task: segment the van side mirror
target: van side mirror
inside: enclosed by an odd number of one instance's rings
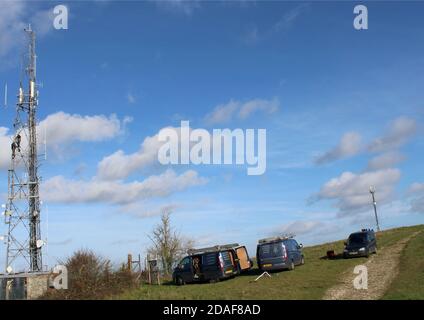
[[[300,249],[304,248],[303,247],[303,244],[299,244],[298,247]]]
[[[347,246],[347,242],[345,240],[344,245]]]

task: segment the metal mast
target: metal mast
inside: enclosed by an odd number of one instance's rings
[[[370,192],[372,196],[374,212],[376,221],[377,229],[378,233],[380,230],[379,222],[378,218],[377,211],[377,206],[376,208],[377,203],[375,199],[375,189],[372,185],[370,188]]]
[[[42,243],[40,231],[40,207],[38,166],[36,120],[36,112],[38,105],[38,95],[36,79],[35,33],[30,26],[25,31],[29,39],[28,53],[25,57],[26,62],[25,73],[21,82],[18,95],[18,101],[16,107],[16,117],[14,123],[15,131],[11,147],[12,152],[10,169],[8,171],[8,199],[5,212],[5,222],[8,226],[6,268],[7,273],[14,271],[12,266],[20,260],[26,262],[28,272],[37,272],[42,271]],[[27,90],[23,88],[22,81],[27,83]]]

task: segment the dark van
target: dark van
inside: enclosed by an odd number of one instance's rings
[[[296,265],[302,265],[305,263],[304,256],[301,249],[304,247],[300,244],[298,244],[296,240],[291,237],[275,237],[259,240],[257,247],[257,262],[258,266],[261,271],[284,270],[284,269],[293,270]]]
[[[377,253],[377,243],[375,234],[373,230],[369,229],[362,229],[361,231],[350,234],[348,239],[345,243],[345,247],[343,255],[344,258],[355,257],[368,257],[372,253]]]
[[[174,270],[173,275],[173,280],[175,284],[180,285],[193,282],[216,281],[234,276],[250,269],[252,265],[246,248],[237,244],[232,244],[228,245],[221,245],[205,248],[188,250],[188,256],[183,258]]]

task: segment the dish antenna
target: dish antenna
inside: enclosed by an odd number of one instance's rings
[[[36,244],[37,248],[42,248],[40,247],[44,246],[45,242],[42,240],[40,239],[36,241]]]

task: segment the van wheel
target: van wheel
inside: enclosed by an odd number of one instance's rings
[[[294,270],[295,266],[294,262],[292,261],[291,260],[289,267],[290,272],[292,270]]]
[[[305,264],[305,260],[303,256],[302,255],[301,261],[301,265],[304,265]]]
[[[176,285],[181,286],[185,284],[184,280],[180,277],[178,277],[180,276],[176,277],[175,281]]]

